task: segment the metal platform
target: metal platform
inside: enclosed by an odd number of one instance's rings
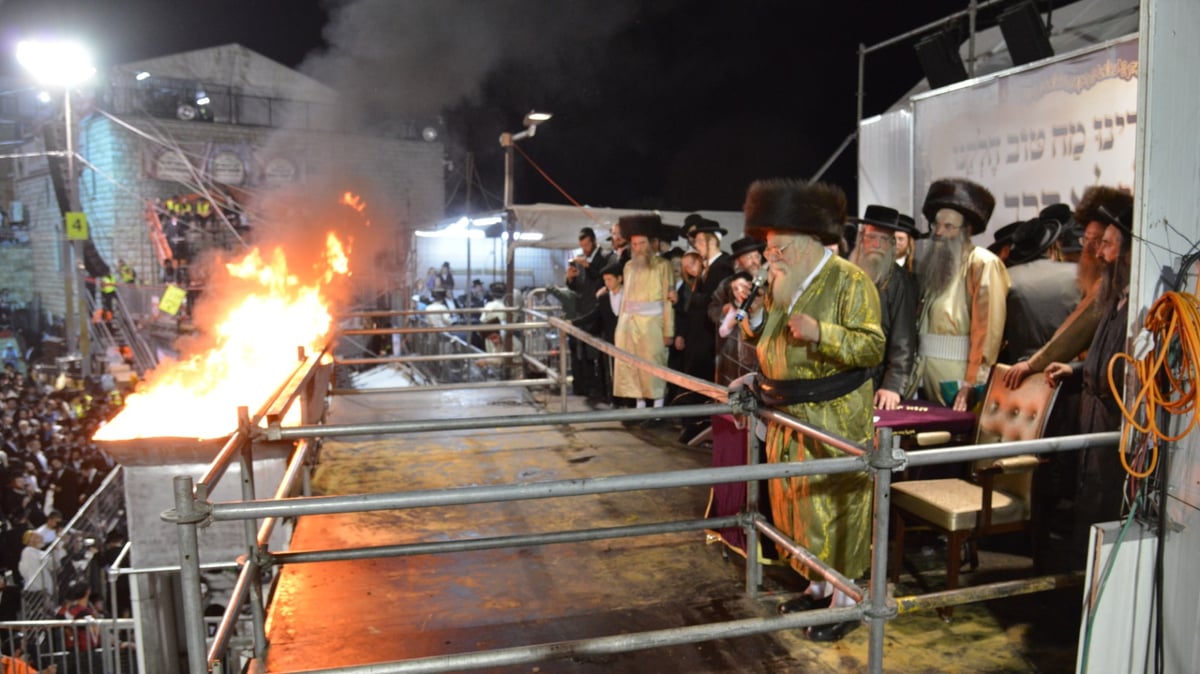
[[[789,570],[768,568],[763,593],[756,599],[744,594],[744,560],[697,532],[581,543],[439,555],[293,565],[283,569],[269,610],[266,672],[296,672],[694,625],[717,620],[771,617],[798,586]],[[567,479],[708,467],[710,453],[678,445],[673,428],[628,430],[614,422],[559,427],[503,428],[502,416],[536,413],[542,406],[522,390],[493,389],[335,397],[330,423],[497,416],[497,429],[490,432],[431,433],[325,442],[314,481],[315,494],[344,494]],[[703,516],[708,489],[686,488],[432,509],[302,517],[296,524],[292,550],[393,544],[636,524]],[[1003,671],[1066,671],[1074,661],[1074,633],[1067,615],[1078,593],[1060,591],[960,607],[949,624],[932,611],[901,615],[887,625],[885,670],[898,672]],[[501,672],[840,672],[867,669],[867,631],[864,626],[833,645],[809,642],[802,633],[778,633],[603,656],[583,657],[485,670]],[[1028,559],[985,553],[980,578],[1028,573]],[[904,595],[926,590],[906,575],[899,588]],[[572,411],[587,409],[579,399],[571,399]],[[920,582],[939,582],[923,573]]]

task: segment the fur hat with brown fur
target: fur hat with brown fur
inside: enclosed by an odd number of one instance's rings
[[[1107,218],[1100,215],[1100,208],[1103,207],[1112,214],[1120,214],[1131,208],[1133,203],[1133,198],[1130,194],[1112,187],[1098,185],[1087,188],[1074,212],[1075,221],[1084,227],[1095,220],[1106,224]]]
[[[781,231],[807,234],[817,238],[824,246],[838,243],[842,234],[842,227],[846,220],[846,196],[839,187],[824,183],[781,178],[755,181],[750,185],[743,208],[745,219],[745,232],[749,236],[765,240],[767,231]]]
[[[935,181],[930,185],[922,210],[932,234],[937,212],[945,208],[957,211],[963,215],[965,221],[970,227],[971,236],[984,232],[995,205],[995,198],[985,187],[967,179],[959,178],[943,178]]]
[[[662,225],[661,217],[656,214],[635,214],[620,217],[618,221],[622,235],[627,239],[637,236],[643,236],[656,239],[660,236]]]

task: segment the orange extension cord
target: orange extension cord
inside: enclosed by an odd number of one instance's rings
[[[1145,328],[1153,335],[1155,348],[1140,360],[1127,353],[1119,352],[1109,361],[1108,372],[1109,383],[1126,422],[1122,435],[1121,448],[1125,448],[1131,428],[1153,437],[1151,460],[1144,471],[1137,471],[1130,466],[1124,450],[1119,451],[1123,467],[1132,478],[1147,478],[1156,468],[1160,442],[1175,442],[1188,435],[1196,425],[1195,406],[1197,383],[1200,379],[1197,367],[1200,362],[1200,302],[1195,294],[1170,291],[1160,296],[1151,307],[1146,317]],[[1121,360],[1128,361],[1137,374],[1139,392],[1128,409],[1125,405],[1114,377],[1115,366]],[[1159,427],[1157,412],[1161,409],[1174,416],[1191,413],[1192,417],[1186,428],[1174,436]],[[1180,361],[1177,375],[1166,363],[1172,343],[1177,337],[1180,348]],[[1158,384],[1160,372],[1171,385],[1164,392]],[[1140,415],[1145,423],[1137,422]]]

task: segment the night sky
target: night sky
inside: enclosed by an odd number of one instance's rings
[[[757,177],[811,177],[854,128],[858,44],[875,44],[966,7],[966,0],[804,2],[797,0],[733,2],[726,0],[326,0],[114,0],[97,1],[0,0],[0,74],[20,75],[10,56],[17,38],[53,32],[77,36],[91,44],[99,67],[234,42],[321,79],[356,100],[382,128],[402,118],[440,119],[446,132],[448,213],[464,210],[466,154],[474,155],[478,177],[472,191],[474,209],[500,206],[504,157],[497,139],[502,131],[520,131],[522,115],[534,108],[556,115],[520,147],[575,199],[588,205],[681,210],[739,210],[747,185]],[[910,40],[867,57],[865,116],[883,112],[923,77]],[[569,202],[518,155],[514,182],[516,203]],[[855,149],[852,144],[825,176],[854,196]],[[990,25],[994,9],[982,17],[981,26]]]

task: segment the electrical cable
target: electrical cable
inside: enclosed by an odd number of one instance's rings
[[[1121,448],[1125,447],[1133,430],[1152,436],[1150,461],[1143,471],[1131,467],[1124,451],[1120,452],[1122,466],[1133,477],[1143,479],[1152,474],[1157,464],[1160,442],[1177,442],[1196,428],[1196,382],[1200,381],[1200,302],[1194,293],[1168,291],[1158,298],[1147,313],[1144,328],[1152,340],[1152,347],[1140,360],[1125,351],[1114,354],[1108,365],[1109,384],[1125,422],[1122,433]],[[1136,374],[1139,390],[1132,403],[1126,407],[1114,374],[1119,362],[1128,362]],[[1191,413],[1191,419],[1179,433],[1171,435],[1160,422],[1159,410],[1167,413],[1164,424],[1172,417]],[[1178,373],[1168,363],[1168,354],[1176,343],[1179,349]]]
[[[584,206],[576,200],[557,183],[535,162],[522,150],[520,146],[514,143],[513,146],[522,156],[540,175],[566,198],[577,208],[596,224],[601,226],[604,224],[597,218]]]

